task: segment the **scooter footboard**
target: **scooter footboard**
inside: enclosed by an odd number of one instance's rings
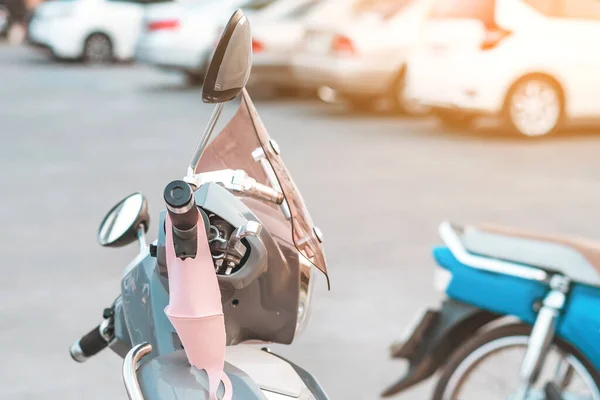
[[[210,399],[208,377],[206,373],[190,366],[184,351],[180,350],[166,355],[159,356],[143,364],[138,370],[138,381],[144,400],[206,400]],[[261,390],[247,374],[229,363],[225,363],[224,370],[231,382],[235,398],[253,400],[265,400],[265,396]],[[223,395],[224,388],[222,383],[217,393],[219,397]]]
[[[398,393],[431,377],[447,360],[452,353],[479,328],[499,317],[498,315],[458,301],[449,299],[444,302],[440,310],[428,310],[423,316],[405,341],[393,345],[391,350],[393,358],[404,358],[410,363],[406,374],[382,393],[384,398]]]
[[[315,378],[306,370],[278,355],[251,346],[240,345],[227,348],[226,360],[224,370],[232,384],[233,400],[266,400],[270,399],[311,400],[328,400],[328,396]],[[180,350],[172,353],[158,356],[141,365],[135,377],[144,400],[206,400],[210,399],[208,377],[206,373],[191,366],[184,351]],[[221,398],[224,388],[222,383],[216,393]]]

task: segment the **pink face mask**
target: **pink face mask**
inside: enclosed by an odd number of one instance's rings
[[[226,334],[219,286],[206,234],[202,222],[202,216],[198,215],[197,252],[196,257],[182,260],[175,256],[172,235],[172,222],[167,214],[166,221],[166,257],[169,279],[170,303],[165,309],[165,313],[174,327],[181,341],[190,364],[194,367],[205,370],[208,376],[210,400],[218,400],[216,394],[219,386],[222,381],[225,388],[225,393],[221,400],[231,400],[232,396],[231,382],[223,371],[226,345]]]

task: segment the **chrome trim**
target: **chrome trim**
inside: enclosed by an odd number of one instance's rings
[[[571,282],[571,278],[561,275],[554,275],[550,280],[550,287],[553,289],[562,293],[568,293],[570,289]]]
[[[210,241],[209,244],[211,244],[215,242],[222,243],[224,248],[226,248],[228,243],[229,242],[225,239],[220,237],[217,237]],[[212,258],[215,260],[224,258],[225,257],[225,253],[224,251],[219,254],[212,254]]]
[[[79,341],[80,340],[76,340],[71,346],[69,351],[72,358],[77,362],[82,363],[86,361],[89,357],[86,356],[83,352],[80,346]]]
[[[538,268],[522,266],[511,262],[475,255],[468,252],[463,245],[457,233],[450,222],[444,221],[439,225],[439,234],[446,245],[459,262],[474,268],[490,272],[504,274],[531,280],[546,282],[549,277],[548,273]]]
[[[316,269],[308,259],[299,253],[300,277],[299,282],[298,309],[296,323],[295,338],[299,337],[304,332],[311,314],[312,299],[315,285],[318,275],[314,270]]]
[[[144,226],[140,225],[137,232],[137,236],[139,244],[139,253],[142,253],[146,251],[148,247],[146,239],[146,235],[144,230]]]
[[[321,230],[317,227],[313,227],[313,232],[315,235],[315,236],[320,243],[323,243],[323,234]]]
[[[113,340],[114,336],[110,333],[109,332],[109,328],[112,322],[110,318],[107,318],[102,321],[99,327],[99,331],[104,340],[108,343],[109,343]]]
[[[533,327],[529,340],[525,356],[521,364],[520,373],[521,384],[517,395],[515,399],[525,400],[533,384],[537,381],[544,364],[548,350],[551,344],[555,334],[557,319],[566,302],[566,293],[568,293],[570,285],[570,281],[567,277],[556,275],[551,278],[550,285],[552,289],[545,297]]]
[[[133,347],[127,354],[124,359],[122,371],[123,379],[127,394],[130,400],[144,400],[137,378],[137,365],[143,357],[152,351],[152,346],[147,343],[142,343]]]
[[[256,162],[260,162],[262,168],[271,186],[279,192],[282,192],[279,182],[275,173],[271,165],[267,159],[266,159],[264,151],[261,147],[257,147],[252,153],[253,158]],[[284,199],[280,205],[280,208],[286,220],[291,220],[291,213],[288,205],[286,200]]]
[[[225,103],[217,103],[211,115],[205,130],[201,139],[195,151],[188,168],[187,177],[193,177],[200,159],[214,129],[222,111]]]
[[[556,327],[556,318],[558,315],[558,311],[549,307],[542,307],[538,315],[528,342],[526,353],[521,365],[519,374],[521,382],[516,399],[526,399],[531,386],[537,379],[544,363],[549,348],[553,340]]]
[[[169,205],[170,204],[165,204],[167,209],[175,214],[184,214],[190,210],[195,206],[195,202],[193,198],[193,196],[191,200],[191,201],[183,207],[179,208],[174,208]]]
[[[193,184],[198,188],[204,184],[210,182],[218,183],[226,189],[240,196],[247,196],[281,205],[285,199],[281,191],[258,182],[247,174],[244,170],[237,170],[227,169],[196,174],[194,176],[183,178],[187,182]]]
[[[277,142],[273,139],[271,139],[270,138],[269,143],[272,149],[276,155],[280,155],[281,153],[281,149]]]

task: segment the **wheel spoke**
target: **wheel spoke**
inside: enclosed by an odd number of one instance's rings
[[[517,88],[511,98],[509,113],[514,126],[523,134],[531,136],[539,136],[544,135],[550,132],[555,128],[559,121],[561,112],[560,100],[554,87],[544,81],[530,81]]]

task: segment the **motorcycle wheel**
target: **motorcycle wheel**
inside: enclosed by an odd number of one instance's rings
[[[519,371],[532,328],[524,324],[512,324],[497,327],[474,336],[455,351],[444,368],[435,389],[432,400],[441,400],[500,399],[504,400],[513,398],[519,388]],[[561,388],[563,399],[570,399],[573,394],[578,398],[593,400],[600,400],[600,376],[589,361],[569,344],[557,338],[552,343],[538,380],[531,388],[526,398],[528,400],[546,400],[545,389],[549,382],[557,381],[556,386]],[[472,382],[475,374],[487,375],[487,380]],[[489,380],[490,375],[495,375],[506,382]],[[583,396],[578,397],[582,385],[586,391]],[[496,364],[493,359],[499,359],[503,364]]]

